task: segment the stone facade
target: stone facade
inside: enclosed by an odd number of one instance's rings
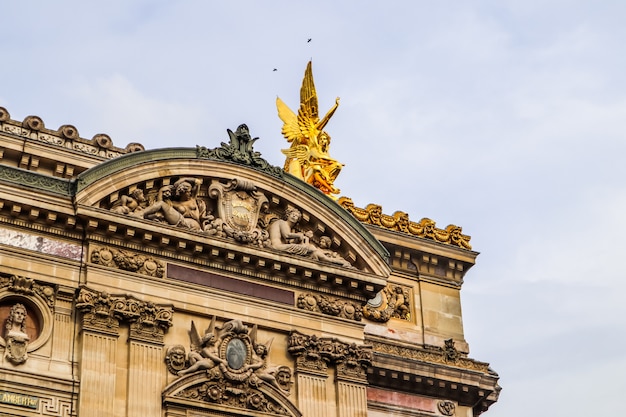
[[[498,376],[487,364],[471,358],[463,329],[459,295],[465,274],[473,266],[477,255],[457,225],[438,230],[432,220],[411,221],[406,213],[383,214],[381,206],[355,207],[348,198],[334,199],[266,162],[253,148],[246,126],[230,131],[222,146],[147,150],[137,143],[118,149],[106,134],[83,140],[70,124],[50,131],[36,115],[16,122],[0,107],[0,358],[0,414],[11,416],[303,416],[307,417],[476,416],[487,410],[499,395]]]

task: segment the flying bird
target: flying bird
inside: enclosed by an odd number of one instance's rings
[[[307,43],[311,42],[312,39],[310,38],[308,38]]]
[[[274,72],[277,71],[277,68],[274,68],[273,70]]]

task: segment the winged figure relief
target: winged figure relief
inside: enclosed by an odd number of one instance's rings
[[[296,115],[281,99],[277,97],[277,108],[279,117],[283,122],[282,133],[291,145],[288,149],[280,150],[286,157],[284,170],[321,190],[326,194],[334,198],[341,191],[334,186],[334,181],[344,165],[333,158],[328,153],[331,137],[323,130],[339,105],[339,97],[333,106],[322,119],[319,118],[318,107],[318,101],[313,79],[311,61],[308,62],[300,92],[300,106]]]

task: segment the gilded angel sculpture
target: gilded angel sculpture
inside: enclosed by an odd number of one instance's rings
[[[332,184],[344,165],[333,158],[328,153],[331,137],[323,130],[339,105],[339,98],[335,98],[335,104],[320,121],[318,113],[318,101],[313,79],[311,61],[308,62],[300,92],[300,106],[296,115],[280,98],[277,98],[278,115],[283,122],[282,133],[287,140],[291,144],[290,148],[281,150],[286,156],[284,170],[319,189],[333,198],[341,191]]]

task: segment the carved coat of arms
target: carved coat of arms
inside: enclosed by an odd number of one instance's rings
[[[255,185],[249,181],[238,179],[233,179],[225,183],[215,180],[209,185],[208,193],[211,198],[217,199],[217,209],[218,221],[222,222],[221,226],[227,234],[242,242],[256,242],[260,243],[267,240],[268,236],[266,231],[258,227],[258,222],[260,213],[267,210],[268,205],[268,201],[265,195],[257,190]]]

